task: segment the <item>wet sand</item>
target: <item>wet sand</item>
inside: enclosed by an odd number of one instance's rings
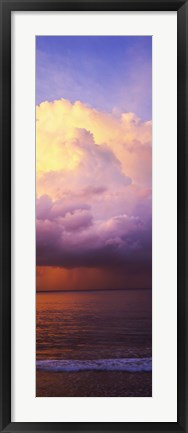
[[[139,372],[134,373],[126,372],[89,372],[91,371],[83,372],[58,372],[36,371],[36,397],[152,397],[152,372]]]

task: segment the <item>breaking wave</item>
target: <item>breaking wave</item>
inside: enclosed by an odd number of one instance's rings
[[[40,360],[36,362],[37,370],[49,371],[60,372],[68,372],[91,371],[119,371],[124,372],[122,371],[133,372],[148,372],[152,370],[152,357],[148,358],[136,358],[114,359],[92,360]]]

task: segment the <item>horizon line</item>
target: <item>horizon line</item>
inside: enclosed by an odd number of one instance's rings
[[[99,292],[116,291],[122,291],[139,290],[152,290],[152,286],[151,288],[129,288],[121,289],[123,288],[113,289],[81,289],[75,290],[77,289],[73,289],[67,290],[69,289],[61,290],[36,290],[36,293],[58,293],[81,292]]]

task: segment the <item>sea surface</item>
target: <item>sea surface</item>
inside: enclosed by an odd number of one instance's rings
[[[122,395],[122,379],[118,390],[118,386],[110,391],[110,377],[121,378],[123,373],[129,374],[127,381],[129,385],[131,396],[131,382],[136,387],[136,375],[137,373],[143,396],[148,395],[148,382],[151,393],[152,347],[152,290],[138,290],[88,291],[52,293],[37,293],[36,336],[36,364],[38,376],[38,395],[82,395],[88,395],[88,387],[86,393],[84,394],[84,373],[89,380],[92,391],[89,395],[108,395],[104,385],[108,382],[109,395]],[[75,392],[71,391],[71,373],[74,378],[74,388],[76,379],[77,386]],[[62,391],[60,387],[59,380],[53,373],[64,373],[61,377]],[[66,390],[64,385],[68,376],[70,380]],[[57,392],[54,391],[53,378],[56,383]],[[128,390],[124,384],[125,395],[129,395]],[[107,375],[102,376],[98,374],[103,372]],[[147,385],[146,393],[144,390],[146,381]],[[150,381],[148,377],[146,373],[150,373]],[[45,384],[41,382],[44,376]],[[100,377],[102,385],[100,390]],[[48,376],[43,375],[48,371]],[[132,378],[130,381],[130,373]]]

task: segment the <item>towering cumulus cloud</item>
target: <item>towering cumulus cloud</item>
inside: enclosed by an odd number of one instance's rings
[[[72,104],[67,100],[62,99],[52,102],[43,102],[36,108],[37,166],[37,201],[36,205],[37,221],[37,290],[93,289],[108,288],[151,287],[151,171],[152,167],[151,156],[151,122],[143,122],[133,113],[110,113],[98,111],[79,101]]]

